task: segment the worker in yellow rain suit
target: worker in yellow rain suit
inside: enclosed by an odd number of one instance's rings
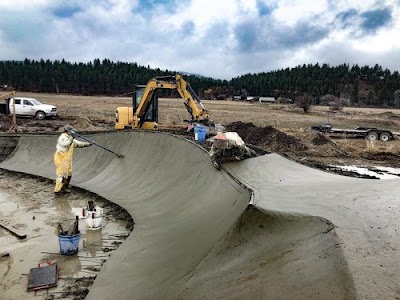
[[[73,138],[71,131],[75,129],[71,125],[66,125],[63,132],[58,139],[56,149],[57,149],[54,155],[54,161],[56,169],[56,181],[54,191],[57,194],[65,193],[66,192],[70,192],[69,188],[69,184],[71,180],[72,174],[72,160],[73,152],[75,147],[79,148],[88,147],[92,143],[79,141]]]

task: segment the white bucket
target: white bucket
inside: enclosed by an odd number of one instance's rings
[[[84,214],[86,218],[85,217],[86,225],[86,229],[92,230],[99,229],[102,227],[102,218],[103,212],[101,207],[97,206],[96,207],[94,211],[89,211],[84,208],[83,209],[85,213]]]

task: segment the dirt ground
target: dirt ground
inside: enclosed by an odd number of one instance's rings
[[[390,130],[394,132],[400,131],[400,111],[396,110],[361,108],[345,108],[339,112],[331,112],[328,107],[313,106],[307,114],[301,109],[292,105],[266,104],[230,101],[202,101],[207,109],[212,120],[217,124],[222,124],[228,131],[237,131],[246,143],[258,149],[260,154],[267,152],[275,152],[301,163],[325,170],[330,165],[383,166],[400,167],[400,139],[385,142],[377,141],[371,142],[362,138],[331,137],[311,130],[311,126],[329,123],[338,128],[375,127]],[[38,133],[59,132],[65,124],[71,124],[81,132],[102,131],[114,130],[115,108],[121,106],[131,106],[131,99],[127,97],[80,96],[24,93],[24,96],[34,97],[47,103],[56,105],[60,115],[57,119],[40,121],[29,118],[17,118],[17,131],[27,133]],[[193,133],[188,133],[184,120],[189,117],[181,99],[159,99],[159,121],[160,129],[193,139]],[[12,126],[12,117],[0,115],[0,132],[7,132]]]

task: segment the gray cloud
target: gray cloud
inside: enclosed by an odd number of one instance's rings
[[[305,63],[327,63],[332,64],[353,63],[374,65],[378,63],[393,70],[400,67],[400,56],[395,35],[389,50],[385,52],[382,45],[380,52],[370,53],[368,47],[360,51],[364,36],[374,39],[384,28],[395,28],[397,21],[394,17],[398,10],[397,6],[390,7],[387,3],[376,8],[366,7],[361,11],[351,6],[343,9],[343,2],[328,0],[328,9],[316,15],[304,17],[294,24],[289,25],[283,20],[277,20],[274,11],[276,4],[266,0],[256,0],[256,12],[247,10],[236,0],[230,3],[237,6],[231,11],[232,17],[226,18],[223,11],[206,23],[198,21],[198,16],[181,15],[181,18],[174,18],[174,12],[182,13],[192,0],[142,0],[126,8],[110,0],[91,0],[85,1],[71,0],[67,3],[55,2],[48,6],[36,6],[29,10],[15,12],[12,7],[3,8],[0,24],[0,58],[20,60],[25,58],[36,59],[65,59],[72,62],[87,62],[97,58],[117,61],[136,62],[141,65],[164,69],[186,71],[226,79],[246,73],[255,73],[290,67]],[[205,18],[208,17],[207,5],[204,1],[204,10],[198,12]],[[355,40],[358,48],[350,48]],[[336,39],[329,43],[331,37]]]
[[[48,26],[46,26],[46,18],[41,19],[39,18],[30,16],[29,13],[22,13],[17,15],[3,14],[0,20],[0,33],[2,33],[5,38],[5,43],[9,42],[18,44],[24,41],[25,47],[29,48],[34,47],[40,40],[40,36],[47,33],[49,30]]]
[[[389,24],[392,19],[392,13],[391,9],[387,7],[387,8],[371,10],[365,12],[361,14],[362,21],[361,26],[362,29],[366,32],[375,32],[380,28],[385,26]]]
[[[261,33],[258,29],[258,24],[253,21],[247,21],[237,25],[235,29],[234,30],[235,36],[238,43],[238,47],[239,51],[246,51],[253,50],[257,45],[257,41],[258,37],[256,36]]]
[[[296,48],[315,43],[326,37],[329,33],[329,31],[326,27],[313,25],[304,20],[297,23],[293,26],[289,26],[280,24],[276,25],[270,20],[264,18],[258,21],[248,21],[240,24],[233,30],[238,43],[238,51],[253,51],[268,50],[289,49]]]
[[[345,11],[341,12],[336,15],[336,18],[337,22],[341,28],[347,28],[351,26],[354,26],[354,23],[359,16],[359,12],[356,9],[352,8]]]
[[[286,48],[292,48],[312,44],[319,41],[325,37],[329,34],[329,30],[323,26],[311,25],[305,21],[303,21],[296,24],[295,28],[289,27],[285,27],[277,28],[275,32],[276,37],[279,47]]]
[[[163,12],[166,12],[171,14],[174,13],[183,5],[190,3],[190,0],[138,0],[137,5],[134,7],[133,12],[135,13],[139,12],[140,13],[150,14],[150,15],[156,12],[158,8],[162,8]]]
[[[231,29],[230,30],[230,26],[227,22],[221,21],[219,22],[214,22],[211,26],[206,32],[203,43],[212,43],[216,45],[222,45],[226,44],[226,45],[230,42],[226,39],[229,34]]]
[[[257,0],[256,2],[256,6],[258,11],[258,15],[262,17],[263,16],[270,15],[273,10],[273,8],[271,8],[265,4],[262,0]]]
[[[73,15],[82,11],[83,10],[79,7],[76,6],[72,7],[59,7],[52,9],[52,12],[55,17],[60,18],[69,18],[73,16]]]
[[[345,41],[340,43],[339,42],[330,44],[316,50],[310,51],[309,56],[305,59],[308,61],[314,60],[313,61],[321,63],[325,62],[331,65],[336,65],[345,63],[349,63],[350,65],[357,64],[361,67],[365,65],[373,66],[377,64],[381,65],[384,69],[387,68],[392,71],[400,70],[400,49],[398,48],[391,49],[382,53],[370,53],[367,48],[362,50],[351,48]]]
[[[191,36],[193,33],[195,29],[195,25],[192,21],[188,21],[184,23],[183,23],[181,27],[181,32],[183,37]]]

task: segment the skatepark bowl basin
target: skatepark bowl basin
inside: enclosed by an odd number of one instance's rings
[[[135,229],[107,261],[90,289],[86,299],[311,299],[365,299],[394,298],[399,296],[399,240],[394,237],[400,229],[398,224],[399,206],[396,199],[399,181],[395,179],[386,181],[350,178],[312,169],[288,160],[276,154],[271,154],[225,165],[221,170],[215,169],[206,151],[191,141],[173,135],[157,132],[130,131],[91,134],[89,138],[125,157],[120,158],[97,147],[78,149],[74,152],[74,172],[72,185],[92,192],[122,207],[130,213],[135,223]],[[57,135],[20,135],[16,149],[1,163],[0,168],[54,179],[53,157]]]

